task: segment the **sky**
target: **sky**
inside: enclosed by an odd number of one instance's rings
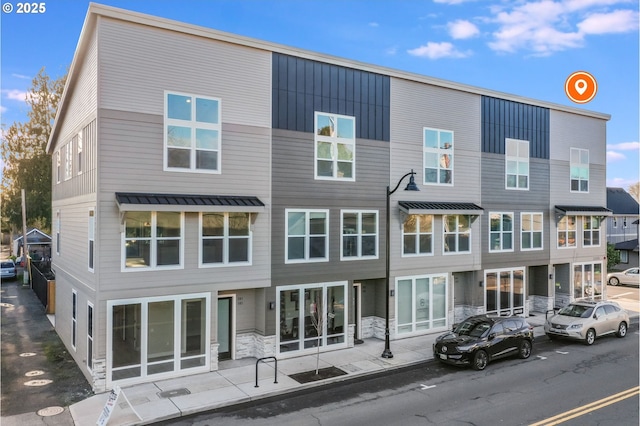
[[[639,181],[639,0],[286,0],[103,0],[99,3],[294,47],[558,104],[609,114],[612,118],[607,124],[607,186],[626,188]],[[39,2],[28,14],[23,2],[0,0],[0,112],[3,129],[17,121],[27,122],[24,98],[34,76],[43,68],[50,77],[63,76],[71,63],[89,4],[87,0],[51,0]],[[589,103],[576,104],[565,94],[565,81],[575,71],[586,71],[594,77],[598,86],[596,96]]]

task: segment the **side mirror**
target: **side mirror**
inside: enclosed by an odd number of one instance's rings
[[[596,314],[594,314],[593,317],[596,321],[598,319],[598,315]]]
[[[488,340],[492,340],[496,337],[496,333],[491,333],[490,335],[489,333]]]

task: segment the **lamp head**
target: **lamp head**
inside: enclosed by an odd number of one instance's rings
[[[414,177],[415,173],[412,168],[410,175],[411,174],[409,182],[406,187],[405,190],[408,191],[419,191],[419,189],[415,182]]]

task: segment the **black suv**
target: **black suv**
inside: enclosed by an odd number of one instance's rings
[[[496,359],[517,354],[521,358],[526,359],[531,355],[534,337],[533,328],[521,317],[496,317],[484,315],[476,315],[468,318],[461,323],[454,326],[452,331],[437,337],[433,347],[434,357],[445,363],[455,365],[468,365],[477,370],[484,370],[490,361]]]

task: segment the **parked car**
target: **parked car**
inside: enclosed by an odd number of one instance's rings
[[[495,317],[484,315],[476,315],[468,318],[461,323],[454,326],[452,331],[437,337],[433,345],[434,357],[444,363],[462,366],[470,366],[477,370],[484,370],[490,361],[508,356],[517,355],[524,360],[531,355],[534,338],[533,328],[523,317]]]
[[[631,268],[620,272],[612,272],[607,275],[607,280],[608,284],[615,286],[622,284],[640,286],[640,268]]]
[[[17,275],[16,266],[15,262],[10,259],[5,260],[1,261],[1,277],[3,280],[8,279],[15,279]]]
[[[617,302],[609,301],[577,300],[569,304],[547,319],[544,326],[545,333],[551,339],[558,337],[569,338],[581,340],[588,345],[592,345],[597,337],[614,333],[621,338],[626,336],[629,323],[629,315]]]

